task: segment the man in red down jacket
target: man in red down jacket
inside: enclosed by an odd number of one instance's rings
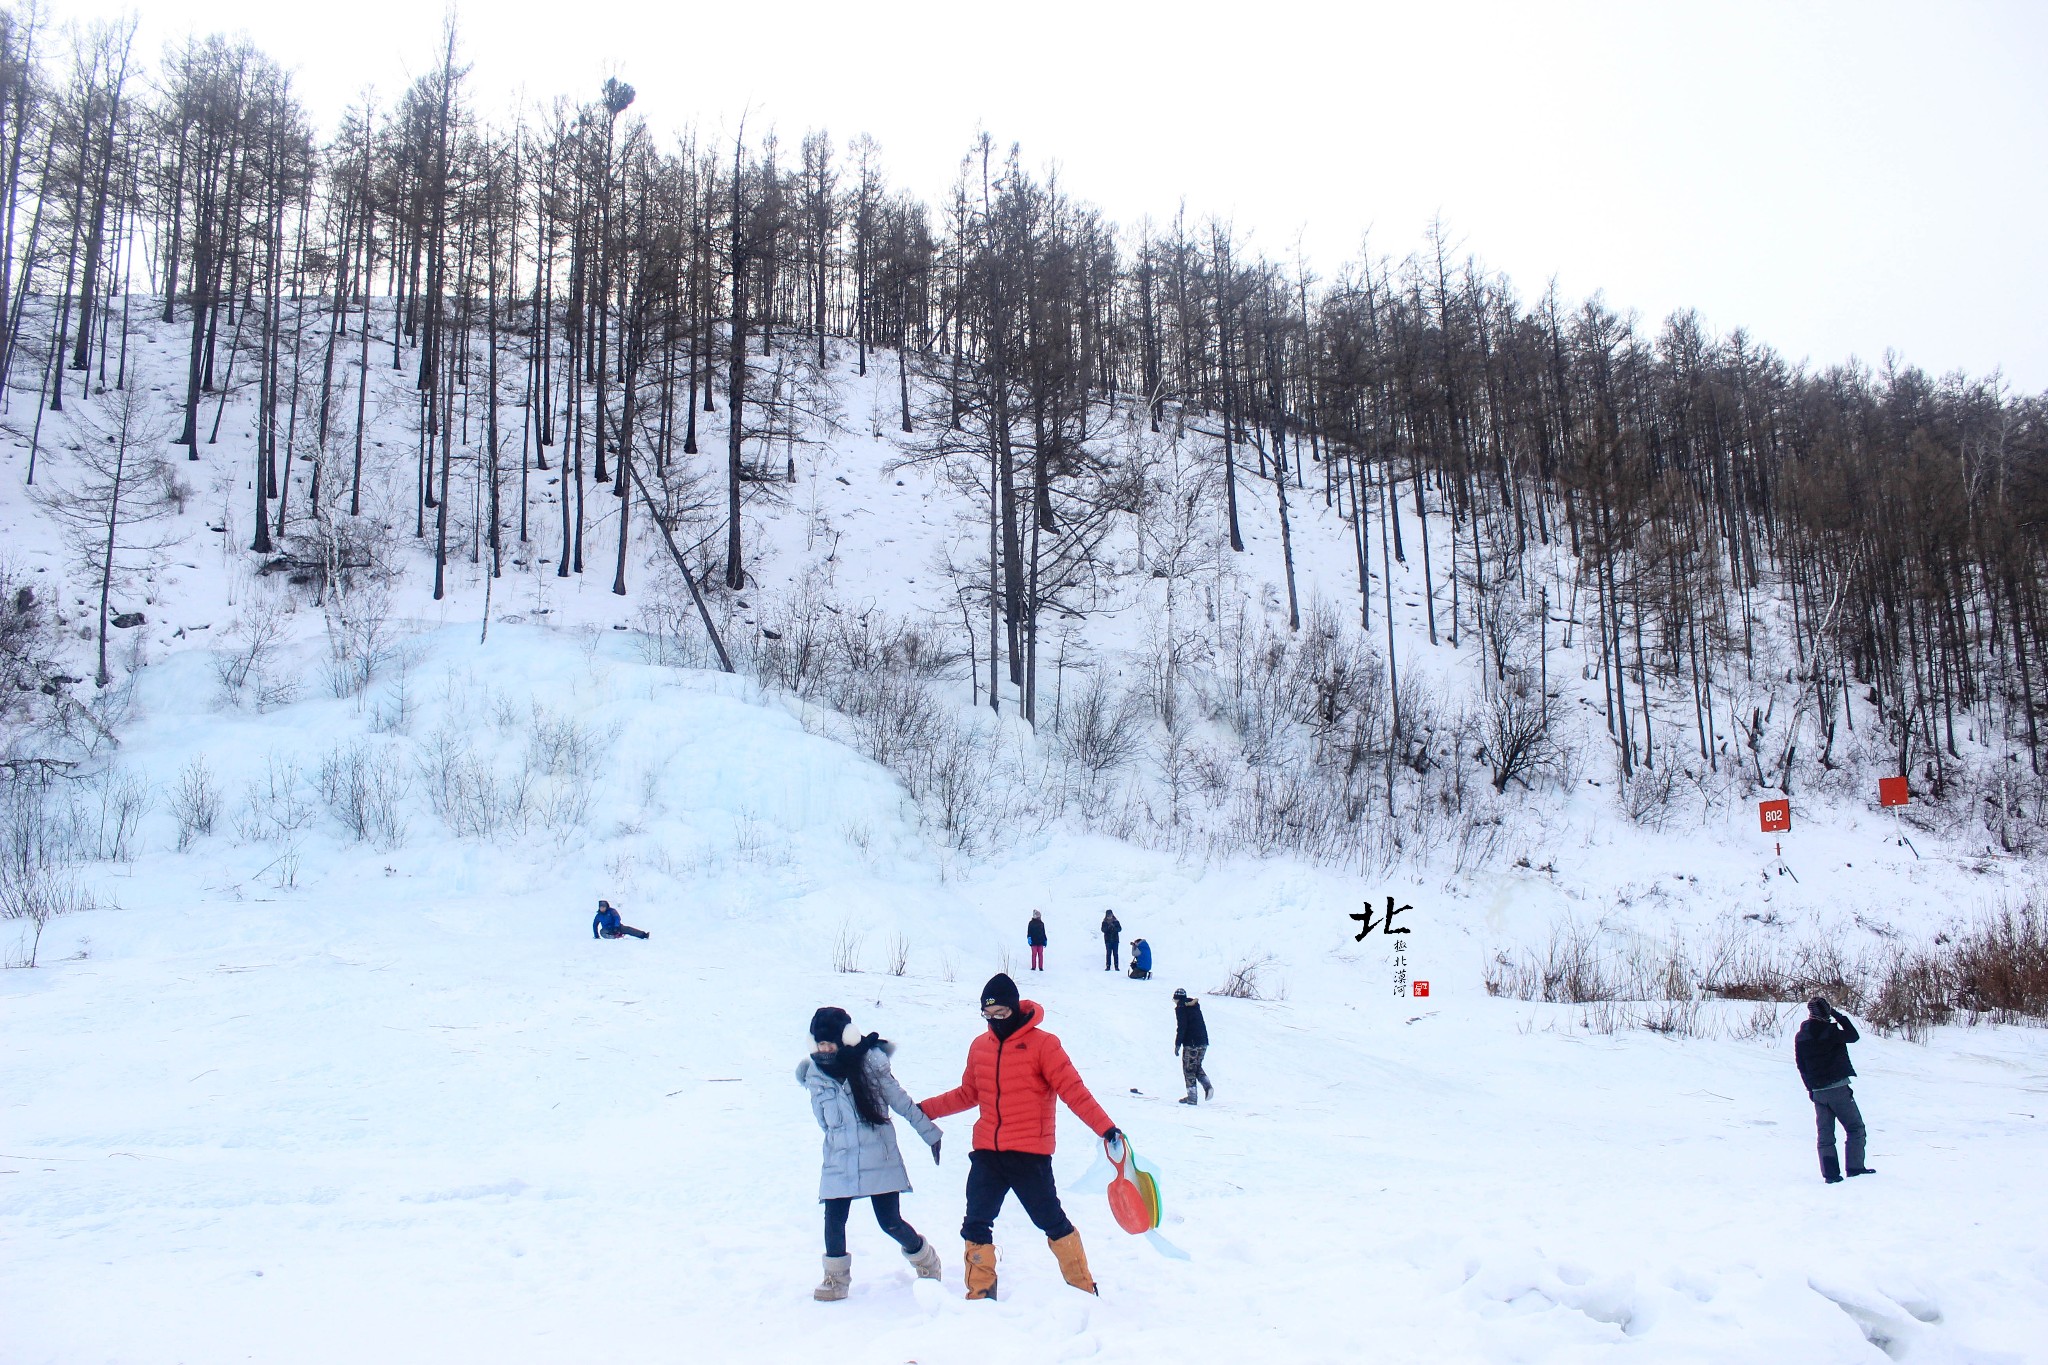
[[[934,1119],[979,1107],[973,1134],[962,1235],[966,1243],[967,1299],[995,1299],[997,1282],[992,1225],[1012,1190],[1035,1225],[1046,1235],[1067,1283],[1092,1294],[1097,1292],[1078,1233],[1060,1205],[1050,1160],[1055,1147],[1055,1096],[1104,1139],[1117,1137],[1118,1129],[1089,1092],[1056,1036],[1041,1029],[1045,1011],[1034,1002],[1022,1001],[1011,977],[999,973],[984,986],[981,999],[987,1031],[972,1042],[960,1087],[920,1102],[919,1109]]]

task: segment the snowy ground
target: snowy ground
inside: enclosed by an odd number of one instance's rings
[[[263,715],[219,709],[205,656],[186,650],[145,671],[122,760],[163,788],[203,753],[230,797],[217,834],[178,855],[162,808],[147,818],[137,859],[99,882],[119,908],[54,921],[39,970],[0,972],[0,1360],[15,1362],[774,1360],[985,1362],[1205,1360],[2015,1362],[2048,1358],[2048,1189],[2037,1170],[2048,1111],[2048,1031],[1942,1029],[1925,1045],[1869,1038],[1855,1049],[1877,1177],[1824,1187],[1788,1042],[1588,1036],[1571,1010],[1488,999],[1478,983],[1482,952],[1592,895],[1610,910],[1624,887],[1657,923],[1766,894],[1819,911],[1940,890],[1879,866],[1878,838],[1815,846],[1801,884],[1759,882],[1755,852],[1730,839],[1591,832],[1556,851],[1564,874],[1389,887],[1281,861],[1193,868],[1101,838],[1053,836],[986,864],[951,864],[930,846],[890,777],[736,680],[644,665],[623,632],[583,645],[533,627],[505,627],[480,649],[470,627],[426,636],[406,677],[413,714],[394,728],[389,681],[366,704],[308,699]],[[946,1165],[913,1167],[905,1214],[945,1252],[946,1295],[926,1298],[863,1211],[854,1215],[854,1297],[818,1305],[817,1134],[792,1071],[812,1008],[835,1002],[901,1044],[896,1071],[917,1097],[956,1083],[984,977],[1010,964],[1101,1100],[1163,1174],[1173,1262],[1117,1230],[1100,1196],[1069,1196],[1104,1295],[1076,1294],[1014,1205],[1001,1221],[1003,1301],[960,1302],[958,1229],[970,1117],[949,1120]],[[483,840],[453,838],[414,787],[402,846],[353,845],[324,811],[291,834],[235,834],[241,791],[277,757],[310,769],[348,741],[414,756],[442,732],[472,734],[476,769],[509,777],[528,759],[533,705],[598,737],[584,818]],[[1274,952],[1285,1001],[1207,1000],[1217,1103],[1178,1107],[1170,990],[1207,991],[1253,950]],[[1395,999],[1387,948],[1354,942],[1349,912],[1391,890],[1415,905],[1411,966],[1432,998]],[[1093,928],[1106,906],[1159,948],[1159,974],[1146,984],[1102,972]],[[588,915],[607,888],[650,941],[593,943]],[[1050,970],[1027,975],[1021,929],[1033,905],[1051,922]],[[1087,1133],[1066,1117],[1055,1167],[1071,1183],[1091,1165]],[[834,940],[845,925],[864,933],[858,975],[831,971]],[[535,801],[573,796],[576,778],[541,775]],[[885,969],[894,935],[910,949],[904,976]]]

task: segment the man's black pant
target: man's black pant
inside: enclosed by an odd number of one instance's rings
[[[887,1193],[870,1197],[877,1222],[883,1231],[896,1241],[906,1255],[914,1255],[922,1249],[925,1240],[900,1214],[900,1193]],[[846,1230],[853,1198],[834,1198],[823,1201],[824,1215],[825,1255],[834,1257],[847,1255]]]
[[[602,931],[602,937],[615,939],[620,937],[629,936],[644,940],[649,937],[648,932],[629,926],[622,926],[616,931]]]
[[[1838,1120],[1846,1134],[1848,1170],[1852,1173],[1864,1170],[1866,1155],[1866,1129],[1850,1085],[1843,1084],[1810,1092],[1815,1107],[1818,1155],[1823,1176],[1829,1180],[1840,1178],[1843,1173],[1836,1147],[1835,1125]]]
[[[1033,1223],[1051,1240],[1058,1240],[1075,1231],[1058,1199],[1050,1156],[1032,1153],[976,1150],[971,1153],[966,1192],[966,1210],[960,1234],[967,1243],[993,1244],[993,1224],[1010,1192],[1014,1191]]]
[[[1119,940],[1114,937],[1105,937],[1105,970],[1113,970],[1120,968],[1119,953]]]

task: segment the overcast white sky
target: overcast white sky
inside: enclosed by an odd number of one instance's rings
[[[2037,0],[1815,3],[1784,0],[1606,3],[1353,3],[1053,0],[995,7],[924,0],[713,4],[664,0],[471,0],[458,12],[474,101],[487,114],[564,93],[587,98],[608,73],[631,81],[654,128],[729,128],[750,108],[749,131],[773,125],[791,147],[808,127],[877,137],[894,180],[936,195],[982,126],[1126,224],[1187,209],[1231,217],[1271,253],[1290,254],[1298,238],[1322,274],[1356,253],[1368,228],[1375,253],[1407,254],[1439,212],[1464,250],[1509,273],[1527,298],[1554,275],[1569,298],[1596,291],[1653,325],[1674,307],[1695,306],[1718,331],[1741,326],[1795,360],[1879,362],[1887,348],[1930,370],[2002,371],[2020,391],[2048,391],[2048,8]],[[189,31],[243,31],[298,74],[303,97],[326,120],[369,85],[387,99],[433,61],[443,10],[435,0],[141,0],[146,53]],[[120,11],[102,0],[55,0],[61,17]]]

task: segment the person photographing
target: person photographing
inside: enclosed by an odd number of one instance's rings
[[[1876,1173],[1866,1162],[1866,1128],[1849,1081],[1856,1073],[1848,1054],[1848,1045],[1861,1039],[1853,1022],[1823,997],[1815,996],[1808,1004],[1809,1017],[1802,1023],[1795,1038],[1795,1063],[1815,1109],[1818,1154],[1823,1178],[1828,1183],[1838,1183],[1846,1177],[1836,1147],[1835,1127],[1838,1122],[1846,1135],[1847,1177]]]

